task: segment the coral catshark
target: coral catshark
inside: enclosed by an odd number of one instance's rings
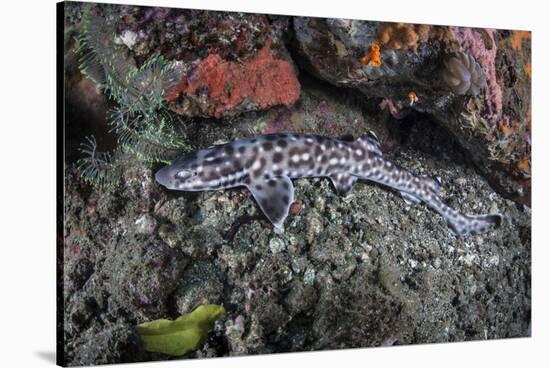
[[[248,188],[266,216],[276,228],[281,228],[294,198],[294,188],[291,178],[316,177],[329,177],[337,190],[341,194],[349,192],[358,179],[369,180],[397,190],[407,203],[425,203],[443,216],[450,229],[457,235],[478,234],[499,226],[502,218],[500,214],[470,216],[461,213],[446,205],[438,195],[441,184],[438,178],[427,176],[419,176],[385,159],[382,153],[379,142],[374,133],[370,133],[351,142],[327,137],[292,134],[282,134],[264,135],[209,147],[177,159],[172,164],[161,169],[156,174],[156,181],[169,189],[187,191],[198,191],[213,190],[244,186]]]

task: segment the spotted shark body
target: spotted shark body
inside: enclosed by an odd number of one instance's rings
[[[497,214],[473,216],[462,214],[443,203],[438,194],[441,184],[438,178],[416,175],[384,158],[377,138],[372,132],[353,141],[345,141],[327,137],[296,134],[277,134],[258,136],[209,147],[177,159],[174,163],[159,170],[156,174],[156,181],[170,190],[197,191],[216,190],[242,186],[246,186],[252,194],[265,215],[275,227],[282,228],[291,204],[294,200],[294,188],[291,179],[307,177],[329,177],[337,190],[341,194],[349,192],[358,179],[372,181],[397,190],[407,203],[418,203],[423,202],[443,216],[451,230],[457,235],[478,234],[500,226],[501,215]]]

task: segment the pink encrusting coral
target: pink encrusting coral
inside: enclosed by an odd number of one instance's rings
[[[497,51],[497,46],[494,39],[495,29],[481,29],[457,27],[449,27],[450,33],[463,49],[463,51],[472,55],[480,65],[485,74],[487,82],[487,102],[488,114],[487,118],[491,120],[500,118],[502,111],[502,91],[497,79],[495,63]]]
[[[205,88],[208,92],[209,103],[207,109],[203,113],[215,117],[219,117],[239,106],[245,104],[252,106],[256,109],[262,109],[277,105],[291,105],[300,97],[300,85],[297,79],[294,66],[287,60],[274,57],[271,47],[271,41],[268,41],[257,53],[254,57],[241,63],[225,60],[218,54],[212,53],[202,60],[198,64],[188,75],[183,76],[174,88],[168,93],[167,101],[174,101],[182,94],[200,94]]]

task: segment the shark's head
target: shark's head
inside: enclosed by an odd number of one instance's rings
[[[202,190],[202,181],[201,176],[197,169],[198,167],[195,157],[182,157],[173,162],[172,164],[164,167],[155,173],[155,178],[158,183],[166,187],[167,189],[188,191],[197,190]]]

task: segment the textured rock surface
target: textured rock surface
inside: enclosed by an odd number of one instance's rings
[[[127,6],[118,8],[117,42],[126,46],[138,62],[157,52],[178,63],[180,78],[176,86],[170,90],[167,98],[173,111],[186,116],[218,117],[238,114],[244,111],[260,110],[277,105],[291,105],[299,98],[300,86],[297,77],[297,71],[283,41],[284,32],[288,29],[288,18],[239,13],[228,13],[193,10]]]
[[[310,350],[490,339],[528,336],[531,316],[531,210],[526,206],[505,198],[484,177],[495,168],[477,171],[471,160],[473,151],[486,158],[490,141],[468,136],[483,124],[497,138],[507,134],[508,139],[499,154],[526,141],[517,135],[524,125],[517,112],[530,108],[525,99],[530,93],[523,76],[530,72],[525,55],[529,47],[529,34],[495,31],[484,34],[409,26],[390,31],[372,22],[258,16],[122,7],[117,36],[139,62],[157,50],[199,71],[203,62],[220,57],[217,67],[239,73],[258,60],[261,53],[283,61],[285,32],[293,32],[297,63],[330,84],[300,72],[299,77],[300,98],[294,103],[233,115],[248,109],[240,105],[223,110],[234,102],[229,98],[221,105],[204,98],[192,111],[211,116],[218,110],[220,119],[195,118],[184,126],[191,143],[197,148],[258,134],[291,131],[340,137],[376,131],[386,157],[416,173],[440,176],[443,182],[442,195],[446,202],[465,213],[501,212],[505,217],[502,228],[487,234],[460,239],[451,234],[441,217],[423,205],[408,206],[398,194],[370,183],[358,183],[347,196],[338,196],[328,179],[297,179],[295,198],[283,233],[274,231],[246,189],[189,193],[164,191],[153,179],[158,167],[126,159],[120,185],[99,191],[81,183],[72,161],[67,162],[63,261],[63,327],[66,363],[70,365],[165,360],[166,356],[145,352],[133,326],[156,318],[174,318],[204,303],[222,303],[227,311],[201,348],[188,357],[194,358]],[[478,37],[497,42],[496,54],[471,52],[486,73],[491,92],[461,96],[451,94],[443,82],[433,78],[446,51],[481,47]],[[75,92],[68,96],[73,107],[66,116],[74,122],[81,112],[92,108],[95,117],[105,113],[106,103],[95,103],[97,95],[77,100]],[[382,43],[380,68],[360,62],[375,41]],[[520,123],[493,128],[488,115],[499,112],[497,85],[501,87],[500,114]],[[68,134],[68,158],[76,157],[79,135]],[[408,94],[413,88],[419,100],[410,108]],[[528,166],[516,168],[518,180],[524,180]],[[73,92],[81,80],[73,68]],[[99,124],[83,130],[106,130]],[[235,24],[243,25],[235,40]],[[380,99],[392,114],[379,108]],[[215,33],[218,37],[195,37]]]
[[[355,87],[368,97],[384,99],[382,106],[387,106],[394,117],[401,118],[412,110],[428,114],[451,132],[467,152],[480,172],[487,177],[493,187],[504,195],[521,203],[530,204],[530,33],[455,27],[435,27],[431,30],[425,26],[403,25],[390,26],[376,22],[336,19],[324,19],[296,17],[293,21],[296,48],[305,59],[302,63],[311,73],[337,86]],[[446,75],[444,59],[456,51],[463,52],[474,58],[479,65],[487,82],[482,94],[456,95],[443,82]],[[371,63],[365,65],[360,59],[367,54],[371,45],[381,41],[380,51],[381,65],[377,67]],[[418,98],[412,105],[409,97],[412,90]]]
[[[262,109],[276,105],[291,105],[299,98],[300,86],[295,74],[294,66],[287,60],[279,59],[273,56],[270,40],[258,51],[255,56],[241,63],[230,61],[226,61],[217,54],[211,54],[206,58],[200,61],[188,75],[181,78],[177,85],[171,89],[167,98],[173,110],[184,115],[196,115],[220,117],[225,114],[234,114],[245,111]],[[183,94],[183,99],[178,101]]]
[[[338,196],[327,179],[295,180],[297,208],[286,221],[284,234],[276,233],[245,189],[195,193],[166,192],[152,182],[151,171],[141,166],[129,167],[125,175],[129,184],[99,195],[82,186],[74,175],[68,177],[65,285],[67,357],[71,364],[94,361],[111,362],[166,359],[161,355],[147,354],[130,331],[135,324],[154,318],[173,318],[204,302],[222,303],[228,311],[204,346],[190,357],[222,356],[336,348],[456,341],[526,336],[530,318],[530,210],[501,197],[469,166],[462,150],[438,125],[424,118],[404,119],[399,126],[389,127],[383,120],[376,120],[346,93],[328,90],[326,85],[305,78],[299,106],[249,114],[221,123],[198,122],[188,127],[188,135],[200,130],[196,144],[202,146],[281,127],[324,134],[344,134],[370,128],[380,136],[387,156],[415,172],[441,176],[444,199],[466,213],[501,212],[507,217],[501,230],[461,240],[453,237],[440,217],[424,206],[408,206],[397,194],[373,185],[359,183],[347,197]],[[149,236],[140,235],[135,221],[146,213],[159,224]],[[162,278],[165,289],[156,287],[158,282],[144,283]],[[110,344],[90,344],[97,337]],[[154,307],[142,299],[159,299]],[[113,329],[110,321],[116,321],[121,326]],[[432,145],[435,140],[444,142],[441,147]],[[132,185],[146,189],[142,191],[132,190]]]

